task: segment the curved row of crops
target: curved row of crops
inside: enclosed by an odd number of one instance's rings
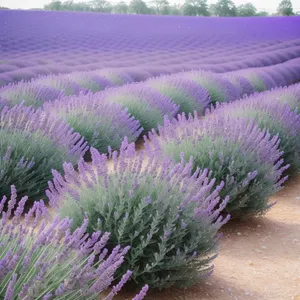
[[[121,68],[125,72],[129,68],[143,69],[155,76],[167,73],[186,71],[198,68],[219,72],[232,71],[240,68],[259,67],[280,63],[300,56],[299,39],[299,34],[297,29],[298,19],[278,18],[267,19],[263,18],[250,20],[242,19],[233,20],[223,19],[196,19],[176,16],[165,18],[158,16],[140,18],[134,15],[122,16],[118,15],[76,14],[69,14],[65,12],[49,12],[35,11],[31,12],[5,11],[0,11],[1,58],[0,63],[0,86],[10,83],[35,78],[41,75],[68,73],[76,71],[86,71],[109,68]],[[47,22],[46,30],[40,23]],[[143,28],[144,32],[136,31],[136,28]]]
[[[32,79],[51,74],[56,74],[56,76],[62,76],[60,74],[71,74],[71,77],[81,77],[83,72],[91,72],[109,74],[110,70],[117,70],[121,73],[126,73],[133,74],[138,81],[148,75],[148,77],[157,76],[164,74],[170,74],[183,71],[188,71],[199,68],[218,73],[223,73],[246,68],[270,66],[282,63],[292,59],[299,58],[300,54],[300,46],[292,46],[287,49],[282,45],[282,49],[275,48],[273,49],[265,48],[266,53],[262,53],[261,49],[258,55],[255,50],[247,56],[238,57],[231,49],[229,54],[223,53],[220,59],[215,58],[212,60],[208,58],[196,57],[200,54],[194,54],[196,56],[193,61],[182,63],[183,57],[181,56],[172,59],[169,65],[166,62],[170,55],[162,56],[161,61],[157,61],[157,65],[153,64],[153,60],[147,58],[151,63],[142,63],[132,67],[132,60],[125,67],[120,67],[120,64],[109,64],[105,66],[93,63],[89,64],[85,64],[80,67],[63,66],[60,64],[52,64],[48,66],[41,66],[27,67],[15,70],[0,73],[0,87],[12,83],[23,81],[28,81]],[[183,53],[183,56],[187,55],[186,60],[193,56],[193,53]],[[3,64],[2,68],[5,71],[5,67]],[[73,58],[72,63],[75,63]]]
[[[29,105],[40,106],[46,101],[50,101],[64,96],[77,95],[81,93],[95,92],[102,91],[108,88],[115,87],[136,82],[144,81],[154,76],[164,74],[172,74],[170,76],[178,76],[173,74],[190,68],[182,68],[166,70],[139,68],[124,68],[122,69],[102,69],[98,70],[65,74],[44,76],[27,82],[23,82],[6,86],[0,90],[0,101],[10,104],[16,104],[23,101]],[[284,78],[274,78],[277,86],[285,86],[299,81],[299,63],[300,59],[293,55],[292,57],[277,61],[270,59],[270,63],[254,64],[250,64],[246,59],[247,67],[241,63],[237,63],[235,68],[233,62],[229,63],[230,68],[223,69],[218,72],[227,72],[223,74],[226,77],[229,72],[233,74],[252,72],[251,70],[257,71],[259,68],[251,69],[247,68],[269,65],[269,67],[261,67],[261,72],[270,74],[275,77],[275,72],[280,72]],[[266,56],[262,57],[262,62],[268,62],[269,60]],[[252,58],[250,62],[261,61],[256,58]],[[220,68],[223,64],[216,64],[214,68]],[[208,67],[207,70],[218,71],[212,67]],[[232,70],[246,69],[248,71],[234,71]],[[262,87],[257,87],[257,91],[261,91]],[[280,51],[280,58],[283,54]],[[190,69],[195,69],[195,65],[194,67]]]
[[[113,282],[113,273],[118,278],[125,274],[120,283],[112,289],[110,298],[117,293],[130,276],[137,285],[148,284],[152,287],[187,286],[210,274],[212,270],[211,262],[215,257],[219,229],[231,217],[240,218],[263,214],[271,205],[267,201],[269,196],[281,188],[287,177],[299,171],[300,118],[298,114],[300,99],[300,85],[266,91],[235,102],[219,105],[203,118],[179,115],[177,119],[169,120],[182,107],[193,108],[199,104],[199,100],[187,97],[186,103],[173,103],[172,99],[179,99],[193,87],[198,88],[206,106],[198,110],[201,115],[210,103],[231,101],[237,98],[244,90],[275,86],[278,79],[286,77],[252,70],[244,73],[228,74],[229,81],[215,74],[200,71],[184,73],[187,77],[164,77],[165,84],[159,83],[157,78],[147,81],[144,86],[134,85],[106,91],[101,94],[100,103],[117,105],[102,115],[107,117],[113,111],[118,111],[123,104],[130,111],[146,116],[141,122],[149,123],[159,110],[161,121],[168,112],[170,118],[164,118],[164,126],[159,128],[160,138],[153,129],[146,142],[146,150],[136,153],[133,144],[126,138],[121,144],[120,154],[108,146],[108,157],[91,147],[92,164],[86,163],[82,157],[87,148],[83,138],[64,123],[50,115],[58,100],[44,107],[50,114],[21,105],[1,110],[1,132],[5,145],[1,160],[3,184],[1,188],[7,195],[9,186],[15,182],[22,198],[17,195],[13,186],[11,201],[2,200],[0,206],[3,222],[1,240],[4,250],[0,257],[0,263],[5,266],[5,274],[0,278],[2,289],[0,295],[9,299],[18,296],[32,296],[36,299],[52,299],[57,296],[63,299],[79,299],[84,294],[93,299]],[[48,180],[47,198],[59,217],[38,229],[38,236],[25,228],[19,220],[25,205],[43,193]],[[133,141],[141,132],[138,121],[129,116],[127,111],[121,110],[123,118],[105,122],[108,134],[113,124],[120,122],[120,130],[127,125]],[[26,214],[26,224],[32,223],[35,228],[39,218],[46,218],[48,214],[43,202],[31,202],[32,209]],[[82,109],[66,100],[66,109],[61,108],[63,118],[73,110],[72,118],[77,121]],[[90,117],[93,111],[97,112],[97,105],[92,108],[82,122],[92,129],[97,120]],[[112,143],[112,138],[104,131],[99,136]],[[146,286],[134,300],[144,298]],[[13,210],[15,214],[12,225],[7,221]],[[77,97],[87,97],[91,104],[96,94]],[[111,169],[106,165],[109,158],[113,161]],[[106,233],[101,236],[100,232],[110,232],[110,239]],[[169,96],[162,94],[167,89]],[[149,93],[149,98],[140,96]],[[72,265],[75,257],[78,264]],[[191,80],[190,85],[186,85],[187,80]],[[31,195],[29,201],[25,194]],[[23,184],[29,180],[29,186]],[[151,85],[151,92],[146,88]]]
[[[204,115],[205,110],[212,104],[219,102],[229,102],[258,91],[268,90],[280,86],[284,86],[299,81],[300,70],[298,65],[291,62],[270,68],[252,69],[229,73],[221,75],[205,71],[194,71],[159,77],[140,83],[129,84],[118,88],[110,89],[97,93],[64,98],[45,103],[43,107],[45,111],[55,117],[62,118],[88,141],[89,145],[96,148],[102,152],[107,152],[109,146],[114,150],[119,149],[123,139],[126,135],[130,143],[135,141],[142,134],[163,124],[165,117],[171,118],[180,113],[191,113],[195,111],[200,115]]]
[[[157,130],[158,126],[163,125],[165,118],[171,119],[179,113],[191,113],[196,112],[200,116],[213,104],[233,101],[246,94],[250,94],[258,90],[269,89],[278,85],[284,85],[299,80],[297,70],[298,66],[291,67],[288,65],[275,67],[272,73],[267,68],[247,70],[226,74],[222,76],[210,72],[200,71],[185,72],[177,75],[158,77],[139,84],[131,84],[97,93],[64,98],[44,103],[43,109],[35,109],[21,105],[16,105],[10,109],[6,107],[1,110],[1,125],[0,130],[2,149],[1,158],[1,188],[2,194],[7,194],[13,183],[21,196],[26,195],[30,197],[31,201],[43,195],[51,175],[51,169],[62,171],[63,161],[72,162],[75,166],[80,156],[85,154],[89,146],[93,147],[102,153],[118,150],[126,136],[129,143],[134,142],[141,136],[152,129]]]

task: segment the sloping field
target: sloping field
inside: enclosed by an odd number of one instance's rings
[[[3,197],[0,203],[0,299],[10,300],[27,299],[50,300],[111,299],[115,296],[122,300],[229,299],[297,300],[300,296],[300,234],[300,189],[300,17],[207,18],[202,17],[119,15],[93,13],[0,10],[0,193]]]

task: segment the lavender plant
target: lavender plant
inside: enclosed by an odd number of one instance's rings
[[[20,196],[28,195],[33,199],[42,196],[47,186],[47,182],[51,177],[51,169],[55,168],[61,169],[63,162],[67,161],[76,164],[80,156],[84,154],[87,149],[87,144],[79,134],[74,132],[66,123],[60,120],[55,120],[41,110],[35,110],[31,107],[27,107],[22,105],[17,105],[10,109],[6,107],[1,110],[0,115],[0,182],[0,193],[4,195],[9,193],[10,185],[15,184],[19,192]]]
[[[130,142],[135,142],[143,130],[140,126],[139,121],[134,119],[128,112],[128,110],[123,108],[120,104],[108,102],[99,94],[94,95],[88,94],[89,95],[78,97],[68,97],[49,103],[50,102],[44,104],[44,110],[55,117],[58,117],[64,120],[89,143],[89,145],[97,149],[101,152],[107,152],[109,147],[114,150],[119,149],[124,138],[127,137]]]
[[[64,75],[64,77],[77,84],[82,90],[83,91],[87,91],[96,92],[106,89],[104,88],[112,87],[113,85],[108,79],[103,76],[96,75],[94,72],[75,72],[68,74]]]
[[[256,122],[261,129],[267,128],[271,135],[278,135],[280,142],[280,148],[283,152],[283,157],[285,162],[291,166],[288,170],[291,175],[295,173],[297,174],[300,169],[300,116],[291,110],[288,104],[282,104],[272,99],[268,100],[268,96],[272,95],[272,92],[265,92],[267,93],[258,94],[248,98],[225,105],[220,105],[218,113],[227,115],[232,118],[237,117],[243,117]]]
[[[111,285],[115,279],[115,273],[123,262],[129,247],[122,248],[117,245],[111,252],[106,248],[110,233],[97,231],[90,235],[85,232],[88,225],[88,219],[84,218],[83,223],[71,233],[70,230],[72,222],[69,218],[61,219],[57,217],[49,221],[49,213],[42,200],[34,203],[33,207],[25,214],[25,218],[21,218],[25,205],[28,200],[27,196],[23,197],[17,205],[17,195],[15,187],[11,185],[11,196],[9,202],[4,196],[0,203],[0,214],[1,218],[0,229],[0,298],[6,300],[29,299],[43,300],[60,299],[77,300],[85,298],[90,299],[112,299],[131,276],[131,271],[126,272],[118,283],[110,289]],[[133,299],[142,300],[149,286],[145,286],[139,295]],[[7,213],[2,210],[6,202],[8,207]]]
[[[143,127],[145,131],[149,131],[153,128],[157,128],[158,124],[163,124],[164,116],[166,115],[170,118],[174,117],[177,112],[179,108],[170,98],[166,97],[155,91],[143,85],[137,84],[131,84],[123,87],[112,89],[108,89],[103,95],[104,99],[108,101],[117,103],[121,104],[125,108],[127,108],[129,113],[133,116],[140,121],[141,126]],[[97,97],[97,94],[94,95]]]
[[[60,97],[62,93],[58,90],[52,87],[48,87],[43,85],[23,82],[15,85],[10,85],[1,89],[0,92],[0,97],[7,105],[12,106],[18,104],[23,103],[28,106],[33,105],[31,106],[37,107],[42,106],[45,101],[51,101]]]
[[[234,75],[234,74],[230,72],[228,73],[222,74],[222,77],[231,82],[236,88],[238,92],[238,98],[240,98],[244,96],[245,95],[250,95],[254,93],[255,93],[254,87],[253,86],[250,82],[249,80],[244,77],[238,75]]]
[[[162,161],[156,158],[156,154],[149,152],[147,162],[143,165],[146,152],[135,153],[134,144],[130,144],[125,140],[122,145],[119,157],[117,152],[113,152],[108,155],[113,160],[110,168],[107,164],[107,156],[99,154],[95,149],[91,148],[92,164],[85,163],[81,158],[78,165],[79,173],[76,173],[71,164],[64,163],[64,178],[58,171],[53,171],[53,181],[49,183],[49,188],[46,193],[51,204],[61,217],[69,216],[73,221],[72,230],[81,223],[86,212],[90,222],[87,228],[89,233],[99,230],[110,232],[109,248],[118,245],[130,245],[131,247],[120,270],[129,269],[133,271],[132,278],[138,284],[148,283],[152,287],[164,288],[172,285],[185,286],[193,283],[209,275],[212,270],[211,262],[216,256],[217,231],[230,217],[219,215],[228,202],[228,196],[222,201],[218,195],[223,183],[212,189],[216,180],[208,180],[208,170],[201,171],[197,169],[193,175],[191,174],[192,162],[186,164],[182,161],[174,166],[170,158]]]
[[[296,111],[299,115],[300,113],[300,83],[286,87],[275,89],[269,92],[267,98],[271,101],[277,100],[281,103],[285,103],[288,104],[291,109],[291,110]]]
[[[239,94],[237,89],[231,82],[220,76],[211,72],[198,70],[200,71],[194,71],[182,73],[183,78],[189,79],[194,81],[209,92],[212,104],[219,102],[227,102],[235,100],[239,98]]]
[[[210,102],[210,97],[207,91],[203,88],[191,80],[183,79],[179,77],[171,76],[162,76],[151,80],[146,81],[146,85],[156,90],[161,94],[165,96],[170,98],[173,102],[179,105],[179,112],[185,112],[187,113],[196,111],[200,114],[204,114],[205,109],[209,106]]]
[[[218,114],[214,114],[202,120],[191,116],[187,119],[184,115],[178,116],[178,121],[174,120],[170,123],[167,119],[164,127],[160,128],[159,133],[160,137],[153,131],[150,135],[151,143],[146,143],[146,148],[153,147],[176,161],[180,161],[183,153],[186,161],[192,156],[194,160],[194,168],[209,169],[216,180],[215,185],[224,180],[224,187],[219,195],[227,195],[231,196],[226,209],[233,217],[238,218],[262,214],[269,208],[268,197],[275,192],[279,190],[282,184],[287,178],[281,175],[289,166],[283,166],[282,152],[278,149],[279,141],[277,136],[271,137],[270,133],[265,130],[261,131],[253,121],[233,119]]]
[[[81,89],[76,83],[66,78],[58,76],[54,77],[55,76],[45,76],[40,78],[34,82],[45,86],[54,88],[59,91],[60,91],[66,96],[72,95],[80,93]]]
[[[134,81],[130,74],[126,72],[120,70],[110,69],[106,69],[104,70],[94,71],[94,72],[96,75],[105,77],[108,80],[115,86],[120,86],[126,84],[133,83]]]
[[[236,75],[241,76],[247,79],[251,83],[254,88],[256,92],[261,92],[267,90],[269,90],[275,87],[276,87],[276,83],[272,77],[270,76],[268,72],[261,70],[256,71],[255,69],[246,69],[244,70],[243,70],[232,72]]]

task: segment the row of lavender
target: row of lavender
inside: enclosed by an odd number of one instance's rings
[[[267,202],[270,195],[280,189],[290,171],[299,171],[300,150],[300,116],[298,112],[300,100],[300,84],[293,86],[262,93],[232,103],[220,105],[203,118],[179,116],[171,121],[166,119],[164,126],[159,129],[159,138],[154,129],[146,140],[146,150],[136,153],[134,144],[124,140],[119,154],[110,150],[108,156],[91,147],[92,165],[79,158],[77,173],[71,163],[63,163],[63,172],[53,171],[53,179],[49,183],[46,193],[51,205],[59,216],[47,225],[44,221],[37,227],[39,219],[47,220],[48,212],[43,201],[35,202],[21,223],[20,217],[28,197],[18,198],[13,186],[10,202],[3,198],[0,205],[1,221],[0,294],[8,300],[20,297],[31,297],[35,299],[81,299],[86,296],[90,299],[96,299],[98,293],[102,292],[117,278],[125,273],[120,283],[114,286],[106,299],[111,299],[131,276],[136,284],[148,283],[151,287],[185,286],[207,277],[212,271],[211,261],[215,258],[218,238],[218,230],[231,216],[241,218],[262,214],[273,205]],[[56,130],[51,146],[48,129],[64,123],[53,123],[38,111],[20,105],[4,112],[1,117],[1,123],[11,124],[13,112],[20,115],[16,127],[23,131],[33,132],[37,142],[52,148],[56,155],[64,148],[76,157],[84,152],[86,146],[77,134],[62,130]],[[16,161],[20,169],[29,177],[30,169],[39,161],[17,161],[15,149],[9,149],[0,161],[4,164]],[[142,299],[147,289],[146,285],[134,299]],[[34,131],[43,121],[49,123],[35,132]],[[15,208],[13,222],[7,221]],[[15,132],[9,132],[12,140],[22,135],[14,136]],[[29,228],[30,221],[38,234]],[[106,162],[112,158],[111,170]],[[7,141],[9,129],[5,132]]]
[[[51,177],[51,169],[61,170],[64,160],[76,164],[80,156],[87,152],[88,147],[92,146],[102,153],[119,149],[125,136],[129,143],[134,142],[143,134],[162,125],[166,116],[170,119],[179,113],[191,113],[195,111],[200,115],[204,115],[205,110],[212,104],[219,102],[229,102],[254,92],[266,90],[279,86],[286,86],[298,81],[300,72],[299,67],[294,60],[283,64],[265,68],[244,70],[228,73],[223,76],[208,72],[198,71],[188,72],[152,79],[145,82],[112,89],[97,93],[64,98],[53,101],[45,102],[43,106],[44,110],[18,105],[11,108],[4,107],[1,112],[1,147],[2,151],[1,180],[0,192],[4,195],[9,193],[11,183],[16,186],[20,195],[28,195],[32,200],[43,195],[48,181]],[[31,104],[36,100],[32,98],[24,104]]]
[[[0,62],[0,87],[12,83],[22,81],[28,81],[32,79],[46,75],[53,76],[48,74],[66,74],[62,78],[70,79],[70,76],[65,73],[74,73],[72,77],[83,77],[85,72],[90,76],[94,74],[110,74],[110,68],[116,69],[121,73],[132,74],[137,79],[165,74],[170,74],[183,71],[187,71],[199,68],[212,71],[219,73],[227,72],[244,68],[270,66],[275,64],[282,63],[290,59],[299,58],[300,53],[299,41],[286,42],[279,44],[263,47],[260,45],[253,49],[249,47],[239,50],[240,53],[234,49],[227,49],[226,52],[217,54],[211,59],[213,48],[206,53],[201,54],[197,51],[183,51],[172,55],[168,53],[156,54],[155,55],[147,53],[146,57],[143,62],[138,58],[131,58],[129,62],[121,64],[118,57],[117,62],[95,63],[94,60],[99,59],[99,55],[95,55],[91,62],[82,62],[78,67],[75,63],[79,60],[75,57],[70,59],[68,65],[63,65],[64,60],[58,55],[60,62],[53,64],[46,64],[47,58],[44,54],[36,63],[36,65],[26,67],[31,62],[27,60],[13,60],[14,65],[8,65],[9,61]],[[102,61],[109,61],[109,58],[103,56]]]
[[[0,33],[1,39],[0,58],[0,81],[15,82],[22,79],[29,80],[41,74],[45,75],[108,68],[128,68],[133,66],[139,69],[149,69],[159,75],[164,72],[174,72],[185,71],[198,68],[221,72],[235,70],[241,67],[260,67],[282,62],[289,59],[299,57],[299,31],[300,17],[289,18],[285,17],[276,18],[242,19],[185,17],[181,16],[162,16],[110,15],[90,13],[79,13],[35,11],[1,11],[0,12]]]
[[[83,94],[94,92],[102,91],[108,88],[120,86],[136,82],[144,81],[160,73],[137,69],[131,69],[126,72],[114,69],[103,70],[84,72],[80,72],[63,75],[51,76],[42,77],[27,83],[23,82],[18,84],[6,86],[0,90],[0,101],[10,105],[19,104],[22,100],[27,105],[32,105],[36,107],[43,105],[44,102],[53,100],[67,96]],[[280,73],[274,78],[276,86],[290,85],[300,79],[298,77],[299,71],[296,65],[299,65],[300,58],[295,58],[282,63],[275,64],[268,67],[256,68],[244,70],[243,66],[239,64],[238,68],[245,71],[234,71],[236,72],[247,73],[251,78],[250,72],[254,70],[256,73],[258,69],[263,72],[272,76],[276,76],[276,72]],[[254,81],[258,79],[252,78],[252,83],[256,84],[257,92],[274,86],[274,82],[269,82],[267,87],[261,86],[260,88]],[[178,75],[174,74],[166,78],[179,77],[186,77],[187,72],[183,72]],[[226,80],[228,72],[223,74]],[[242,91],[245,93],[249,93],[249,91]]]
[[[22,61],[14,60],[14,66],[6,65],[10,61],[0,62],[0,87],[15,82],[32,80],[32,85],[49,85],[50,81],[63,82],[69,81],[73,82],[73,87],[63,91],[66,93],[75,93],[79,90],[90,89],[99,90],[106,86],[115,85],[144,80],[147,78],[164,74],[169,74],[201,68],[203,70],[209,70],[218,73],[223,73],[246,68],[270,66],[282,63],[289,60],[300,57],[300,51],[299,40],[273,44],[262,49],[261,45],[257,45],[257,48],[241,49],[242,55],[239,55],[236,49],[229,49],[228,52],[215,54],[213,49],[210,49],[208,53],[200,54],[199,52],[193,53],[176,53],[179,58],[172,58],[172,54],[160,54],[161,60],[155,64],[151,54],[147,55],[148,62],[138,62],[138,59],[132,58],[130,64],[120,67],[119,59],[117,66],[110,64],[106,66],[102,66],[94,62],[84,64],[80,67],[64,66],[60,63],[48,66],[40,59],[35,63],[39,65],[29,66],[30,61]],[[76,63],[76,58],[72,58],[72,63]],[[109,81],[103,82],[103,77]],[[47,75],[49,74],[61,74],[59,75]],[[108,58],[103,58],[104,62]],[[63,75],[61,73],[70,73]],[[171,58],[171,62],[167,62]],[[77,89],[73,90],[77,85]]]

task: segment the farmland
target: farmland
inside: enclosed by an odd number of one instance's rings
[[[197,17],[130,15],[67,12],[0,10],[0,192],[3,197],[0,203],[0,299],[111,299],[118,294],[117,299],[295,299],[299,293],[299,238],[300,103],[300,17],[214,18]]]

